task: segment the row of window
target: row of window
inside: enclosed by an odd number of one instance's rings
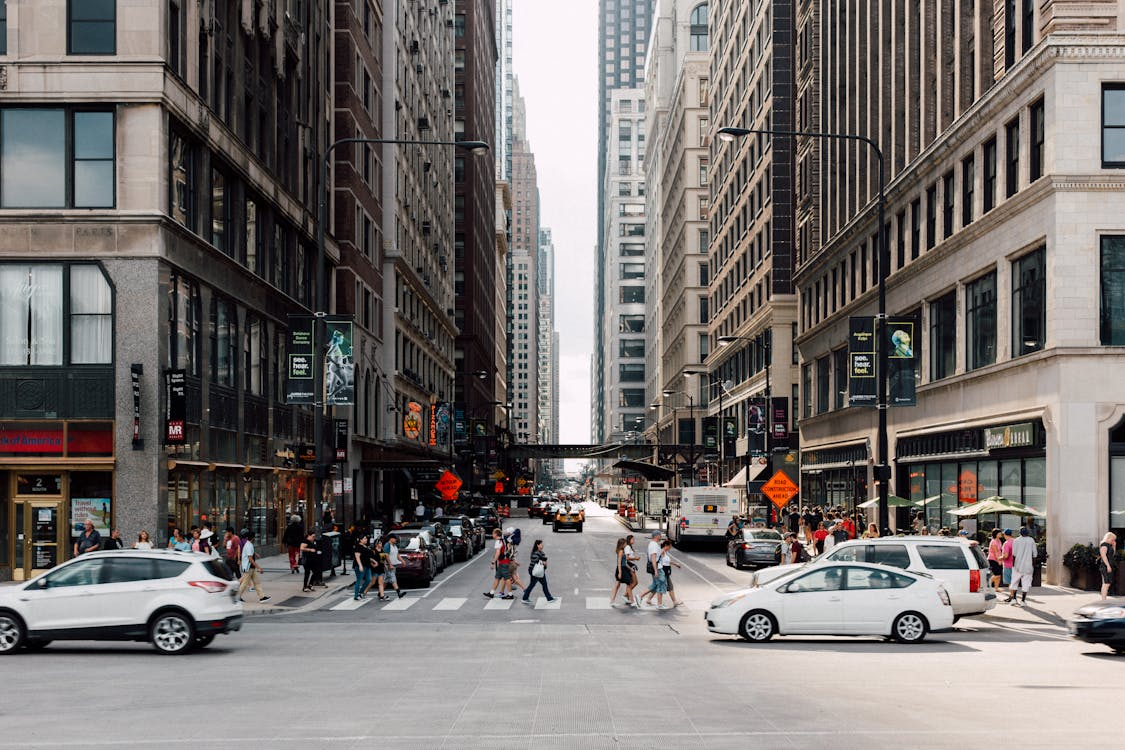
[[[113,327],[114,293],[100,266],[93,264],[46,264],[0,263],[0,366],[47,366],[109,364],[113,363]]]

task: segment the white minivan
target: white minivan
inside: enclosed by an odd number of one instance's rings
[[[859,562],[876,563],[925,574],[944,583],[950,597],[954,616],[959,617],[982,614],[995,607],[997,596],[990,586],[987,560],[979,546],[961,538],[926,536],[899,536],[883,538],[850,540],[836,544],[832,549],[809,563],[776,566],[758,571],[754,584],[762,585],[804,565],[813,566],[829,563]]]

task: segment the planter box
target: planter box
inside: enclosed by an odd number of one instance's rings
[[[1085,591],[1096,591],[1100,589],[1101,581],[1100,575],[1096,570],[1083,568],[1084,569],[1068,569],[1070,574],[1070,586]]]
[[[1122,562],[1118,561],[1115,571],[1115,581],[1111,591],[1111,596],[1125,596],[1125,566]]]

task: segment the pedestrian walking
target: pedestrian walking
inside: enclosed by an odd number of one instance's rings
[[[368,546],[368,539],[367,535],[363,535],[353,544],[353,570],[355,578],[353,589],[353,600],[359,600],[364,598],[372,580],[374,554]]]
[[[378,581],[380,599],[386,599],[384,586],[389,585],[396,593],[399,599],[405,596],[405,592],[400,590],[397,581],[396,570],[400,563],[398,547],[397,548],[398,536],[390,533],[382,549],[384,556],[383,562],[384,566],[383,576]]]
[[[640,598],[643,604],[651,604],[654,596],[657,602],[656,606],[663,607],[663,595],[668,592],[668,581],[667,574],[662,563],[664,554],[665,544],[669,550],[671,546],[670,541],[664,541],[659,548],[659,552],[654,563],[654,567],[656,572],[646,594]]]
[[[677,598],[674,589],[674,585],[672,575],[672,567],[682,568],[682,565],[672,559],[671,554],[672,545],[670,540],[665,540],[661,546],[661,555],[659,559],[659,565],[665,577],[668,592],[673,603],[673,607],[677,607],[682,605],[683,601]]]
[[[491,589],[483,594],[486,598],[493,599],[499,591],[500,599],[509,599],[513,597],[505,592],[511,587],[510,572],[510,558],[508,557],[507,546],[504,541],[501,529],[497,528],[493,530],[493,546],[494,552],[490,565],[493,569],[493,583]]]
[[[519,576],[519,565],[517,560],[518,548],[518,541],[514,541],[514,538],[518,538],[518,529],[513,529],[509,527],[508,532],[504,538],[509,564],[509,573],[510,577],[509,581],[508,593],[510,593],[514,587],[522,590],[526,588]]]
[[[1099,546],[1099,559],[1098,568],[1102,578],[1100,593],[1101,601],[1106,601],[1108,593],[1115,580],[1115,571],[1116,559],[1115,552],[1116,534],[1108,531],[1104,536]],[[1121,591],[1114,593],[1120,595]],[[1021,532],[1027,530],[1021,528]]]
[[[879,538],[880,534],[879,535],[878,527],[876,523],[869,523],[866,531],[862,534],[862,538],[866,539],[871,538]]]
[[[556,600],[551,596],[546,579],[547,557],[543,548],[544,543],[542,539],[536,539],[533,544],[532,550],[529,556],[529,568],[530,584],[523,591],[522,602],[530,604],[529,595],[537,583],[542,587],[543,593],[549,603]]]
[[[651,575],[654,583],[657,575],[657,563],[660,553],[660,546],[662,535],[659,530],[654,530],[652,534],[646,550],[646,572]]]
[[[425,519],[426,509],[425,505],[420,501],[419,502],[415,509],[415,521],[422,521]]]
[[[1002,587],[1010,587],[1014,562],[1013,553],[1013,534],[1011,529],[1003,529],[1003,536],[1004,538],[1001,545],[1001,555],[1000,560],[1002,568]]]
[[[815,551],[817,555],[824,554],[826,547],[824,546],[829,535],[825,527],[825,523],[822,521],[817,524],[816,529],[813,534],[813,538],[815,546]]]
[[[133,545],[133,549],[144,550],[149,550],[154,549],[148,531],[142,530],[138,535],[138,540]]]
[[[298,574],[298,562],[301,544],[305,536],[301,516],[298,514],[293,514],[290,518],[283,535],[282,540],[287,549],[290,569],[292,574]]]
[[[229,527],[225,530],[223,543],[224,551],[224,558],[233,578],[239,578],[241,574],[240,566],[241,554],[241,547],[242,543],[240,537],[234,532],[233,528]]]
[[[1034,569],[1034,561],[1037,556],[1037,548],[1026,527],[1021,527],[1019,537],[1015,539],[1012,548],[1013,563],[1011,583],[1007,600],[1017,606],[1026,605],[1027,595],[1031,587]],[[1015,598],[1022,586],[1022,599],[1018,601]]]
[[[316,532],[310,530],[299,546],[300,559],[300,565],[304,567],[303,592],[311,592],[320,568],[319,561],[320,553],[316,543]]]
[[[262,590],[260,577],[261,569],[253,542],[254,534],[251,530],[246,535],[241,551],[241,565],[242,575],[239,587],[238,594],[240,601],[247,588],[252,587],[258,595],[259,602],[265,602],[272,598]]]
[[[620,538],[616,541],[615,550],[614,577],[615,583],[612,590],[610,600],[611,606],[615,605],[620,588],[623,583],[626,587],[626,596],[629,606],[633,606],[633,602],[628,594],[631,588],[631,583],[633,579],[632,571],[629,567],[626,551],[626,538]]]
[[[1003,572],[1001,561],[1002,556],[1003,540],[1001,536],[1001,530],[994,528],[991,533],[991,538],[988,549],[987,560],[990,572],[990,584],[994,590],[999,591]]]
[[[794,534],[799,533],[802,519],[799,510],[795,504],[787,516],[787,529],[789,533]]]
[[[786,548],[786,557],[785,562],[789,564],[798,564],[801,560],[801,554],[803,549],[803,545],[795,533],[790,533],[785,536]]]
[[[362,592],[364,597],[373,587],[377,587],[379,600],[383,600],[387,598],[384,592],[384,582],[386,570],[386,556],[377,540],[373,544],[365,543],[370,552],[370,557],[368,564],[370,575]]]

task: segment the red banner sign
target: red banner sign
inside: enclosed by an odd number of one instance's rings
[[[0,453],[13,454],[42,454],[63,455],[63,430],[36,430],[8,429],[0,431]]]

